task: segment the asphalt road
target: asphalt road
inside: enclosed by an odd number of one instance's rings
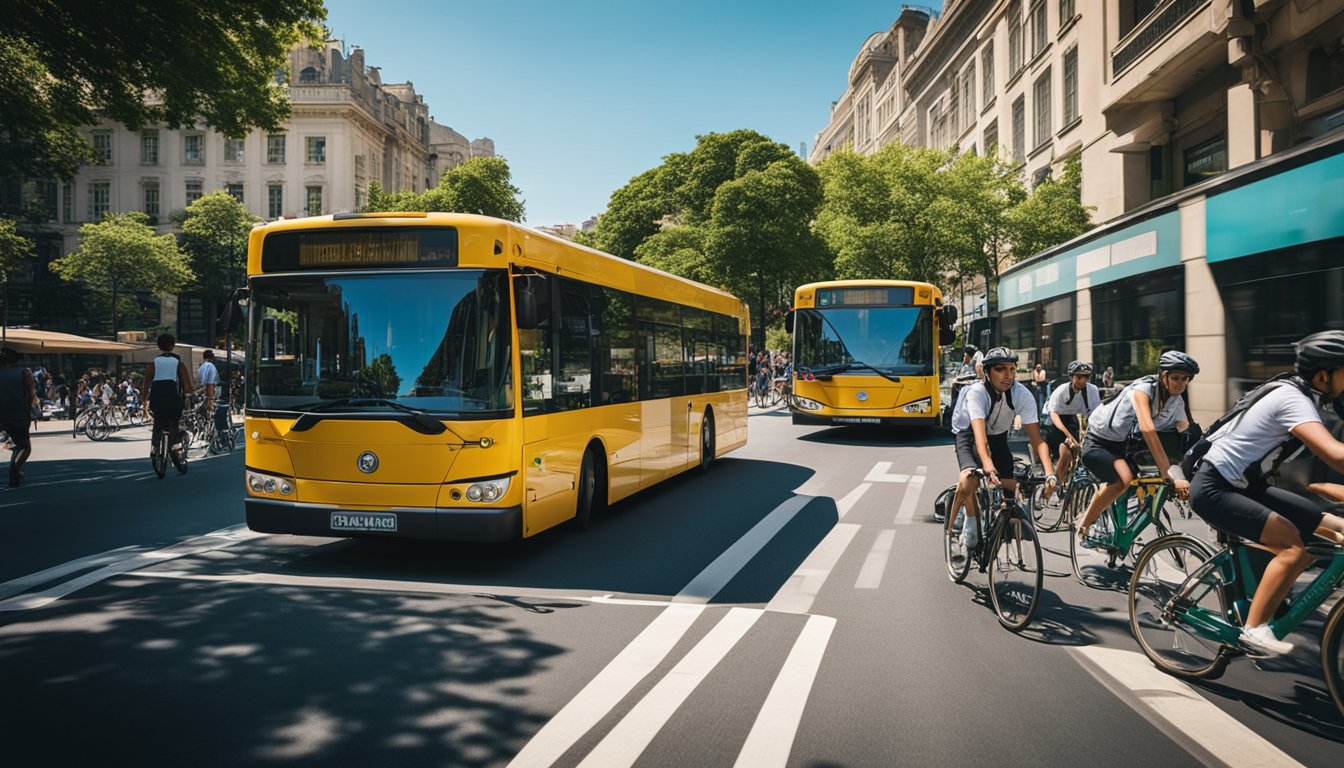
[[[779,766],[1222,764],[1338,766],[1344,762],[1344,723],[1320,683],[1314,624],[1292,637],[1299,650],[1280,662],[1237,661],[1217,682],[1189,686],[1153,671],[1129,634],[1123,593],[1082,587],[1071,577],[1064,534],[1046,534],[1046,600],[1033,625],[1020,636],[1001,629],[986,602],[983,575],[956,586],[946,578],[931,501],[956,475],[949,439],[936,431],[909,433],[796,427],[779,411],[752,414],[750,444],[726,458],[618,505],[584,534],[561,529],[512,545],[455,545],[259,536],[241,528],[241,455],[194,462],[187,477],[152,478],[143,439],[130,434],[98,448],[99,460],[68,437],[43,436],[25,486],[0,495],[0,688],[6,695],[0,730],[7,764],[342,765]]]

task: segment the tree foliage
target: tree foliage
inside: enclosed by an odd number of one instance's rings
[[[16,222],[12,219],[0,216],[0,273],[5,279],[24,266],[33,251],[34,245],[33,241],[18,232]]]
[[[248,211],[246,207],[223,189],[201,196],[187,207],[181,226],[183,232],[182,247],[195,278],[194,286],[211,297],[226,296],[246,275],[246,250],[251,229],[259,219]]]
[[[254,127],[274,131],[290,116],[287,92],[274,86],[277,71],[286,67],[289,50],[305,38],[319,40],[325,12],[321,0],[217,0],[207,3],[190,0],[133,0],[113,6],[92,0],[30,0],[17,12],[7,13],[0,35],[0,177],[71,178],[81,163],[91,159],[91,148],[78,132],[78,126],[94,124],[102,115],[134,129],[159,124],[178,129],[202,120],[228,136],[241,136]]]
[[[376,182],[370,186],[368,211],[428,211],[474,213],[514,221],[521,221],[525,214],[525,204],[519,197],[521,190],[512,184],[509,166],[503,158],[471,158],[461,165],[444,172],[437,187],[418,193],[407,191],[391,193],[385,191]]]
[[[175,293],[194,276],[172,233],[159,235],[147,223],[148,217],[140,212],[108,213],[102,222],[83,224],[80,229],[80,244],[77,250],[51,262],[50,268],[64,280],[82,283],[94,290],[109,295],[114,336],[118,325],[117,305],[119,293],[131,290],[141,290],[153,293]]]
[[[1014,260],[1020,260],[1081,235],[1092,227],[1091,213],[1095,208],[1081,205],[1081,160],[1075,153],[1065,161],[1062,176],[1057,180],[1048,180],[1037,186],[1030,197],[1010,212],[1010,227],[1013,233],[1011,252]]]

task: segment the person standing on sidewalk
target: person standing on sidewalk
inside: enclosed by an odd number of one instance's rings
[[[35,383],[31,370],[18,366],[18,353],[10,347],[0,348],[0,425],[8,434],[13,444],[9,471],[8,488],[19,487],[23,478],[23,466],[31,454],[30,430],[33,406],[36,401]]]

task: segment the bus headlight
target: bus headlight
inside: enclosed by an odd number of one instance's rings
[[[902,406],[903,413],[926,413],[930,411],[931,407],[931,398],[925,398]]]
[[[509,488],[510,477],[501,477],[472,483],[466,490],[466,498],[473,502],[494,502],[503,497]]]
[[[292,482],[286,478],[272,476],[248,470],[246,474],[246,484],[249,490],[258,495],[281,495],[286,496],[290,495],[295,491]]]
[[[796,396],[793,399],[793,404],[798,408],[808,411],[816,411],[820,410],[825,406],[818,402],[804,397]]]

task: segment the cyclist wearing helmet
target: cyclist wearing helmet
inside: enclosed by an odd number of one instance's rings
[[[1267,625],[1297,579],[1314,560],[1304,547],[1320,526],[1344,534],[1344,518],[1324,512],[1311,500],[1269,485],[1262,466],[1272,453],[1287,455],[1294,450],[1286,441],[1298,441],[1337,472],[1344,473],[1344,445],[1333,437],[1320,420],[1316,398],[1334,402],[1336,413],[1344,413],[1344,331],[1334,330],[1310,335],[1296,344],[1296,376],[1287,378],[1254,401],[1246,410],[1208,436],[1209,448],[1197,465],[1191,484],[1191,508],[1212,527],[1261,544],[1274,553],[1252,598],[1241,636],[1244,645],[1268,656],[1291,652],[1293,645],[1278,639]]]
[[[966,345],[963,350],[964,354],[963,363],[958,373],[958,376],[969,376],[973,375],[977,377],[983,376],[983,370],[982,370],[984,355],[973,345]]]
[[[1137,474],[1137,468],[1127,455],[1124,442],[1131,433],[1137,431],[1142,435],[1161,476],[1170,478],[1171,462],[1158,437],[1157,431],[1174,427],[1183,433],[1189,426],[1185,392],[1200,368],[1193,358],[1180,351],[1168,350],[1159,357],[1159,376],[1149,376],[1132,382],[1113,400],[1097,409],[1090,418],[1082,455],[1083,464],[1098,478],[1107,484],[1093,498],[1079,527],[1079,536],[1085,539],[1089,528],[1103,510],[1121,496]],[[1177,496],[1184,499],[1190,485],[1185,479],[1173,479]]]
[[[962,530],[962,543],[969,549],[978,544],[978,529],[968,520],[976,516],[975,493],[977,481],[971,472],[982,468],[992,485],[1002,484],[1009,495],[1017,491],[1013,473],[1013,457],[1008,444],[1008,434],[1015,417],[1020,417],[1033,449],[1046,469],[1048,482],[1053,486],[1054,476],[1049,451],[1040,433],[1036,403],[1029,390],[1015,380],[1018,357],[1006,347],[995,347],[982,359],[987,379],[981,384],[969,386],[959,396],[953,413],[952,424],[957,458],[961,474],[947,522],[950,531],[963,502],[969,518]]]
[[[1081,432],[1081,417],[1088,416],[1102,403],[1099,389],[1091,383],[1093,368],[1091,362],[1075,361],[1068,365],[1067,370],[1071,385],[1056,387],[1046,402],[1043,411],[1043,417],[1046,423],[1045,439],[1053,455],[1059,456],[1056,471],[1059,477],[1068,477],[1075,453],[1079,450],[1079,436]],[[1049,489],[1045,496],[1049,499]]]

